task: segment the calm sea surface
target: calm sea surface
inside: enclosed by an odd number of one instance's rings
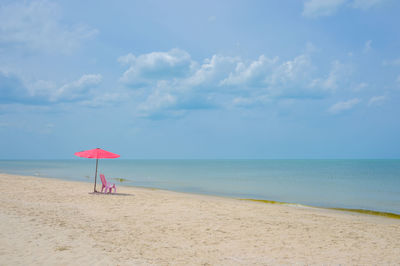
[[[256,198],[325,207],[357,208],[390,212],[400,214],[400,160],[129,160],[115,159],[113,160],[99,160],[99,172],[104,173],[107,179],[120,185],[151,187],[186,192],[209,194],[242,198]],[[95,160],[78,158],[73,160],[25,161],[18,161],[0,160],[0,172],[24,175],[31,175],[89,182],[94,182]],[[111,178],[123,178],[127,180],[122,183]],[[93,188],[88,183],[88,192]]]

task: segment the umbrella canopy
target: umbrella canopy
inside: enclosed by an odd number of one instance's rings
[[[96,168],[95,175],[94,192],[98,192],[96,190],[97,172],[98,164],[98,159],[111,159],[120,157],[120,155],[113,153],[107,151],[99,148],[94,149],[78,152],[75,153],[76,156],[86,158],[91,158],[96,159]]]
[[[74,154],[79,157],[89,158],[100,159],[111,159],[120,157],[120,155],[113,153],[107,151],[99,148],[94,149],[85,151],[77,152]]]

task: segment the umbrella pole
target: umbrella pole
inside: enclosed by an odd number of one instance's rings
[[[94,188],[94,192],[98,192],[96,191],[96,187],[97,173],[98,163],[98,159],[96,159],[96,164],[95,179]]]

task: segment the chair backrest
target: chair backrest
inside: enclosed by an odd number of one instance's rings
[[[107,182],[105,178],[104,174],[100,174],[100,177],[103,185],[106,186]]]

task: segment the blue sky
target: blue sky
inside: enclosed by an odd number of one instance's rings
[[[400,158],[400,125],[398,118],[400,111],[400,2],[395,0],[213,1],[153,1],[115,1],[111,4],[102,1],[0,1],[0,159],[73,158],[73,152],[99,147],[121,154],[122,158]]]

